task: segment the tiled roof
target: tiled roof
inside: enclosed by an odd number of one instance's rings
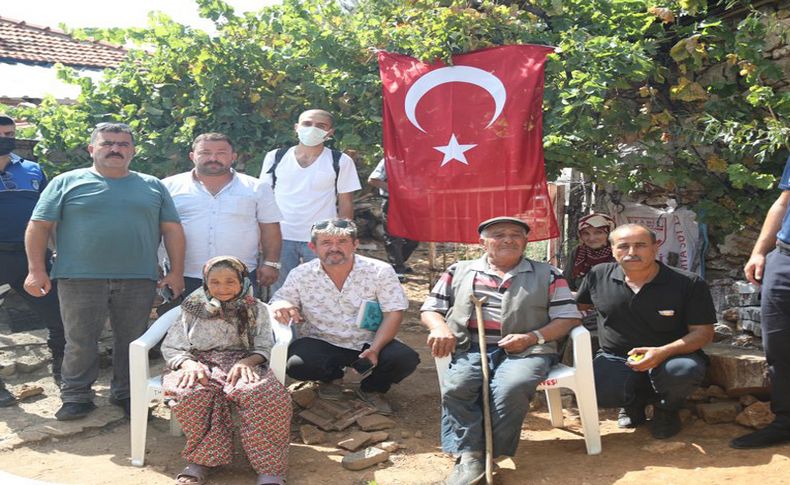
[[[102,41],[80,41],[58,29],[27,24],[26,22],[0,17],[0,60],[11,60],[28,63],[60,63],[71,66],[87,66],[100,68],[117,67],[126,55],[125,49]]]

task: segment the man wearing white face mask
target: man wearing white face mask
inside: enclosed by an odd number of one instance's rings
[[[299,140],[299,145],[270,151],[264,159],[260,178],[272,186],[277,204],[284,218],[280,223],[283,241],[280,260],[281,266],[278,279],[271,287],[272,294],[281,287],[290,271],[299,264],[316,258],[316,254],[308,247],[311,225],[317,221],[339,217],[353,220],[353,192],[361,188],[353,160],[340,152],[328,148],[323,145],[334,133],[332,114],[324,110],[313,109],[302,112],[294,128]]]

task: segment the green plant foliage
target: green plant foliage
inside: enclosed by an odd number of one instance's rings
[[[451,62],[451,55],[502,44],[539,43],[557,47],[547,66],[544,111],[544,144],[549,177],[564,167],[574,167],[598,182],[612,184],[622,192],[649,189],[674,194],[697,194],[694,205],[720,233],[755,224],[776,194],[770,191],[788,153],[790,94],[780,89],[790,76],[766,52],[767,43],[786,42],[788,28],[772,13],[751,8],[751,1],[720,3],[697,0],[668,0],[660,4],[641,0],[538,0],[511,2],[448,0],[360,0],[350,12],[323,0],[290,0],[254,13],[237,14],[223,0],[198,0],[201,15],[216,22],[216,36],[183,26],[162,15],[152,15],[150,28],[126,31],[85,29],[74,33],[121,43],[134,41],[140,46],[119,69],[107,73],[104,82],[94,84],[63,69],[61,76],[83,86],[78,104],[64,106],[47,99],[38,107],[17,110],[38,127],[40,156],[46,161],[53,151],[70,153],[70,162],[49,168],[58,172],[88,163],[83,147],[91,126],[105,120],[128,121],[138,133],[136,169],[162,176],[189,168],[188,147],[193,136],[204,131],[225,131],[235,140],[246,171],[257,175],[265,151],[294,142],[293,123],[301,110],[319,106],[336,113],[336,147],[355,152],[357,160],[370,167],[381,157],[381,89],[375,51],[383,49],[411,55],[423,60]]]

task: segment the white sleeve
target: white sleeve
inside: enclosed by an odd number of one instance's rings
[[[271,188],[272,183],[272,179],[271,175],[267,173],[271,167],[274,161],[275,155],[277,150],[273,150],[267,153],[262,164],[261,175],[260,173],[259,179],[261,180]]]
[[[386,167],[384,158],[382,159],[370,174],[368,180],[376,180],[387,181]]]
[[[344,193],[353,192],[361,189],[361,185],[359,179],[354,162],[350,157],[345,154],[342,154],[340,160],[340,168],[337,180],[337,193]]]
[[[257,221],[260,223],[270,223],[281,222],[283,218],[282,214],[276,202],[273,190],[272,189],[270,183],[263,181],[258,184],[256,191],[256,209]]]

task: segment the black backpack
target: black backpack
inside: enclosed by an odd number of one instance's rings
[[[284,147],[276,150],[274,161],[267,173],[272,176],[272,191],[275,188],[277,180],[276,169],[281,161],[285,154],[291,147]],[[331,149],[333,163],[333,167],[335,174],[335,191],[337,194],[337,181],[339,176],[340,166],[340,159],[343,154],[341,151]]]

